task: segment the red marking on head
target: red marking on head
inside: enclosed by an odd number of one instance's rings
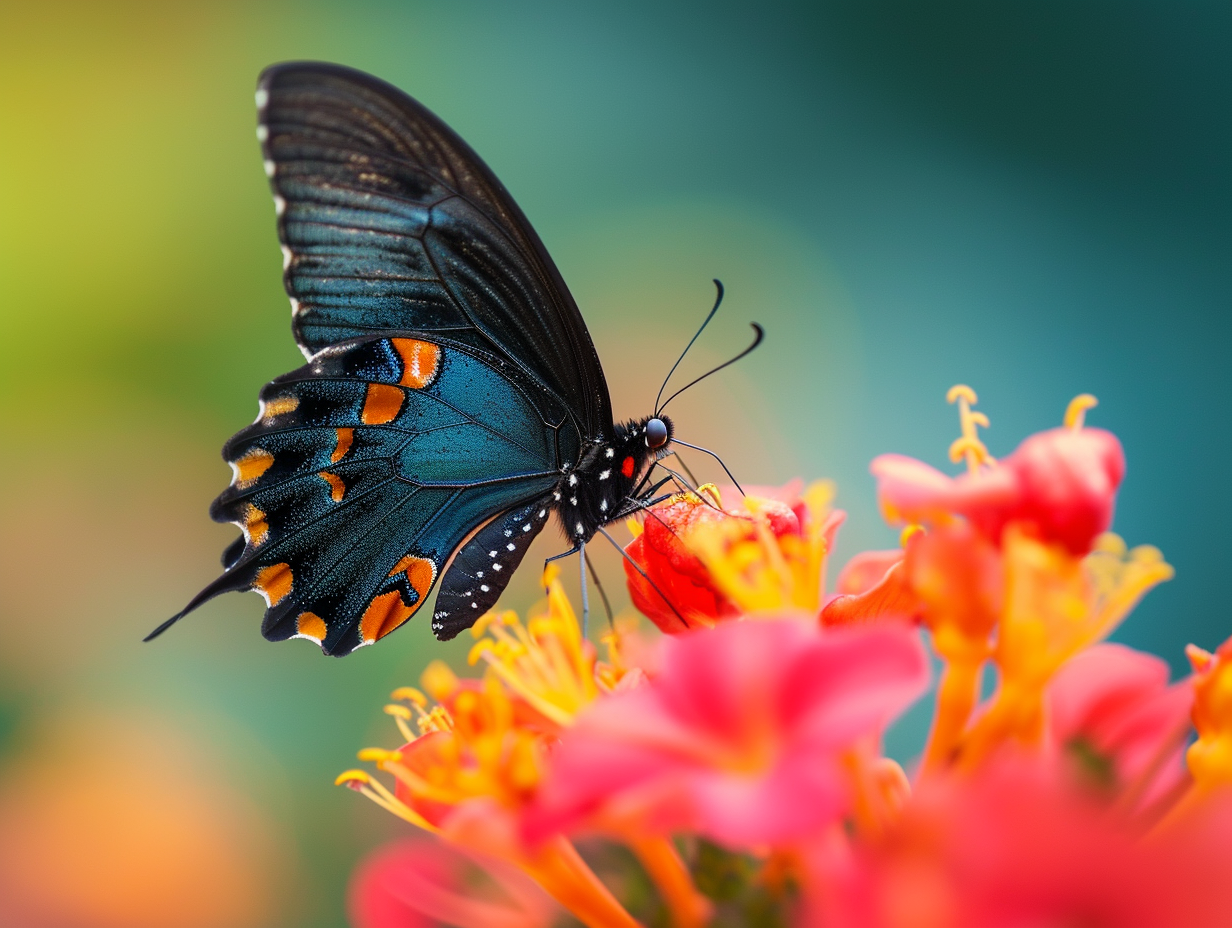
[[[634,457],[630,456],[624,459],[621,465],[621,472],[625,478],[632,478],[634,472],[635,462]]]

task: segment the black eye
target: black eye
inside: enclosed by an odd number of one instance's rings
[[[657,449],[666,444],[668,437],[668,430],[666,425],[660,418],[651,418],[646,425],[646,442],[648,447],[652,449]]]

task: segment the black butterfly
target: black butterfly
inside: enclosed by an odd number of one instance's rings
[[[227,442],[222,452],[234,471],[232,483],[211,505],[212,518],[236,523],[244,533],[223,555],[225,572],[149,638],[222,591],[255,590],[268,602],[261,630],[268,640],[307,637],[339,657],[382,637],[409,619],[441,584],[430,627],[440,640],[452,638],[492,607],[550,514],[555,512],[577,552],[604,526],[644,505],[648,471],[673,445],[672,421],[660,414],[614,425],[604,374],[580,312],[536,233],[492,172],[443,122],[403,92],[362,72],[321,63],[287,63],[263,72],[257,89],[258,133],[275,200],[294,335],[309,363],[263,387],[258,419]]]

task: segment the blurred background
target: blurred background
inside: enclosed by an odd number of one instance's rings
[[[960,380],[978,390],[993,454],[1005,455],[1029,432],[1057,425],[1071,396],[1089,390],[1102,401],[1087,421],[1119,433],[1130,460],[1115,527],[1131,543],[1157,543],[1178,573],[1134,613],[1116,637],[1166,656],[1180,673],[1185,642],[1214,647],[1232,630],[1221,558],[1230,511],[1232,295],[1232,6],[1213,0],[927,0],[835,0],[831,2],[404,2],[226,3],[7,2],[0,7],[0,389],[5,439],[0,473],[0,923],[8,928],[252,928],[342,926],[345,879],[358,856],[401,829],[396,821],[331,782],[363,745],[395,743],[380,707],[394,685],[413,682],[430,656],[460,661],[466,644],[435,645],[422,621],[344,661],[323,659],[312,645],[264,643],[257,596],[216,599],[153,645],[139,639],[213,577],[234,529],[209,522],[205,508],[230,479],[218,448],[254,415],[260,384],[303,362],[290,337],[272,206],[254,135],[253,87],[260,68],[282,59],[321,58],[363,68],[407,90],[441,115],[491,164],[536,226],[586,314],[621,416],[647,413],[662,377],[711,304],[713,276],[727,285],[728,302],[684,367],[695,374],[744,346],[753,319],[768,330],[759,352],[673,404],[681,437],[714,446],[749,483],[831,476],[850,515],[836,560],[896,538],[878,519],[867,463],[878,452],[903,451],[942,466],[958,420],[943,394]],[[536,569],[525,569],[505,599],[520,610],[535,600]],[[599,567],[623,602],[617,559],[603,551]],[[912,719],[891,742],[910,755]],[[527,563],[559,546],[547,533]]]

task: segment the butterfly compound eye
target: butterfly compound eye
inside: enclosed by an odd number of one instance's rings
[[[651,418],[646,425],[646,442],[648,447],[652,449],[657,449],[663,447],[666,443],[668,439],[668,430],[667,426],[662,419],[656,418]]]

